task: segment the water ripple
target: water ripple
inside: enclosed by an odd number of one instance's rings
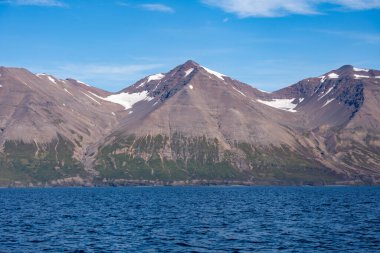
[[[337,252],[380,252],[380,188],[374,187],[140,187],[129,188],[78,188],[44,189],[0,189],[0,252],[167,252]]]

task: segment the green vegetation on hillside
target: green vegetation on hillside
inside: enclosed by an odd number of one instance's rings
[[[228,150],[223,149],[218,140],[204,137],[190,137],[175,133],[171,137],[159,135],[153,136],[137,137],[133,135],[123,138],[118,138],[111,144],[100,148],[93,168],[99,172],[94,182],[102,182],[104,178],[109,182],[115,182],[115,180],[145,180],[170,182],[184,180],[244,181],[254,184],[332,184],[341,179],[338,175],[292,150],[287,146],[278,147],[274,146],[259,147],[244,143],[234,142]],[[40,184],[50,183],[54,180],[79,176],[83,178],[90,177],[83,168],[83,164],[73,158],[73,152],[74,144],[60,136],[55,140],[47,144],[26,143],[19,141],[7,141],[4,146],[4,152],[0,154],[0,185],[11,185],[18,181],[24,185],[29,183]]]
[[[235,169],[226,161],[219,159],[219,148],[217,140],[210,140],[203,137],[184,137],[179,134],[175,134],[170,138],[161,135],[141,137],[129,136],[101,149],[98,155],[98,161],[95,168],[100,172],[100,177],[112,179],[121,179],[119,178],[129,179],[166,180],[164,181],[178,180],[201,179],[212,179],[227,180],[236,179],[244,180],[244,174]],[[165,151],[170,153],[166,155]],[[170,160],[168,156],[172,157]]]
[[[7,185],[13,182],[18,181],[22,183],[41,183],[43,184],[52,180],[80,175],[81,176],[85,176],[82,163],[72,158],[74,145],[69,141],[58,135],[58,138],[50,143],[46,144],[25,143],[21,141],[6,141],[4,147],[4,153],[0,153],[0,185]]]
[[[286,146],[278,147],[273,146],[256,148],[246,143],[234,143],[232,150],[222,150],[217,139],[209,139],[205,137],[187,137],[175,132],[170,138],[162,135],[141,137],[131,135],[126,138],[119,138],[111,145],[106,146],[100,149],[97,158],[95,169],[100,172],[99,178],[115,179],[160,180],[166,181],[179,180],[194,180],[198,179],[213,180],[232,180],[249,181],[266,184],[329,184],[339,180],[339,176],[318,164],[313,163],[290,149]],[[240,152],[244,155],[236,155]]]
[[[271,182],[294,184],[331,184],[337,181],[340,177],[332,171],[323,167],[293,151],[284,145],[280,147],[273,146],[267,147],[256,148],[249,144],[245,143],[240,143],[236,146],[245,153],[246,157],[252,168],[252,171],[256,179]]]

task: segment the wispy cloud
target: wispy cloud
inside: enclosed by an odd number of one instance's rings
[[[146,10],[153,11],[164,12],[169,13],[173,13],[176,11],[171,7],[163,4],[159,4],[151,3],[149,4],[144,4],[138,5],[142,8]]]
[[[147,74],[146,72],[156,69],[162,66],[162,64],[143,64],[121,65],[115,65],[93,64],[70,64],[59,67],[59,72],[63,73],[67,76],[84,79],[91,79],[101,77],[99,78],[118,81],[131,80],[137,76],[141,77]]]
[[[55,7],[65,7],[66,5],[64,2],[56,0],[2,0],[4,1],[0,1],[0,4],[9,4],[13,5],[30,6],[36,6]]]
[[[40,65],[40,66],[23,65],[28,69],[36,73],[47,73],[63,79],[67,78],[71,78],[85,82],[91,85],[95,85],[97,87],[101,87],[110,91],[118,91],[148,75],[160,72],[161,68],[166,65],[159,63],[123,64],[120,65],[116,64],[83,63],[69,63],[61,65],[53,62],[51,65],[47,66]]]
[[[329,0],[323,0],[325,1],[319,0],[321,3],[325,2],[342,6],[342,7],[354,10],[361,10],[376,9],[380,8],[380,0]]]
[[[121,1],[119,1],[115,3],[117,4],[115,5],[121,6],[125,6],[126,7],[131,6],[131,4]]]
[[[323,4],[329,4],[338,7],[350,10],[361,10],[376,9],[380,8],[380,0],[202,0],[202,2],[208,5],[220,8],[226,12],[235,14],[242,18],[253,17],[279,17],[293,14],[304,15],[314,15],[324,13],[320,6]]]
[[[318,32],[326,34],[340,37],[348,39],[356,40],[362,42],[372,44],[380,43],[380,34],[376,33],[368,33],[357,31],[344,31],[324,30],[318,30],[315,32]]]

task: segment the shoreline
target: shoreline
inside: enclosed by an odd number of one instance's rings
[[[79,182],[75,181],[67,181],[50,183],[30,183],[14,182],[7,185],[1,185],[0,189],[12,189],[22,188],[26,189],[31,188],[102,188],[125,187],[185,187],[189,186],[212,187],[250,187],[254,186],[261,187],[332,187],[361,186],[380,186],[380,182],[375,182],[351,181],[340,181],[335,183],[313,182],[294,183],[284,182],[257,181],[213,180],[185,180],[171,181],[149,180],[128,180],[98,181],[83,181]]]

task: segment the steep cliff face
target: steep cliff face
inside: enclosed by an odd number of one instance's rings
[[[188,61],[168,72],[145,77],[133,85],[117,93],[110,93],[87,85],[73,79],[60,80],[45,74],[33,74],[24,69],[0,68],[0,138],[2,145],[0,156],[0,184],[5,185],[17,183],[50,184],[80,184],[137,182],[145,180],[166,182],[208,180],[242,182],[256,184],[322,184],[347,183],[378,183],[380,179],[380,113],[379,109],[380,71],[360,69],[347,65],[315,78],[308,78],[288,87],[272,93],[263,92],[192,61]]]

